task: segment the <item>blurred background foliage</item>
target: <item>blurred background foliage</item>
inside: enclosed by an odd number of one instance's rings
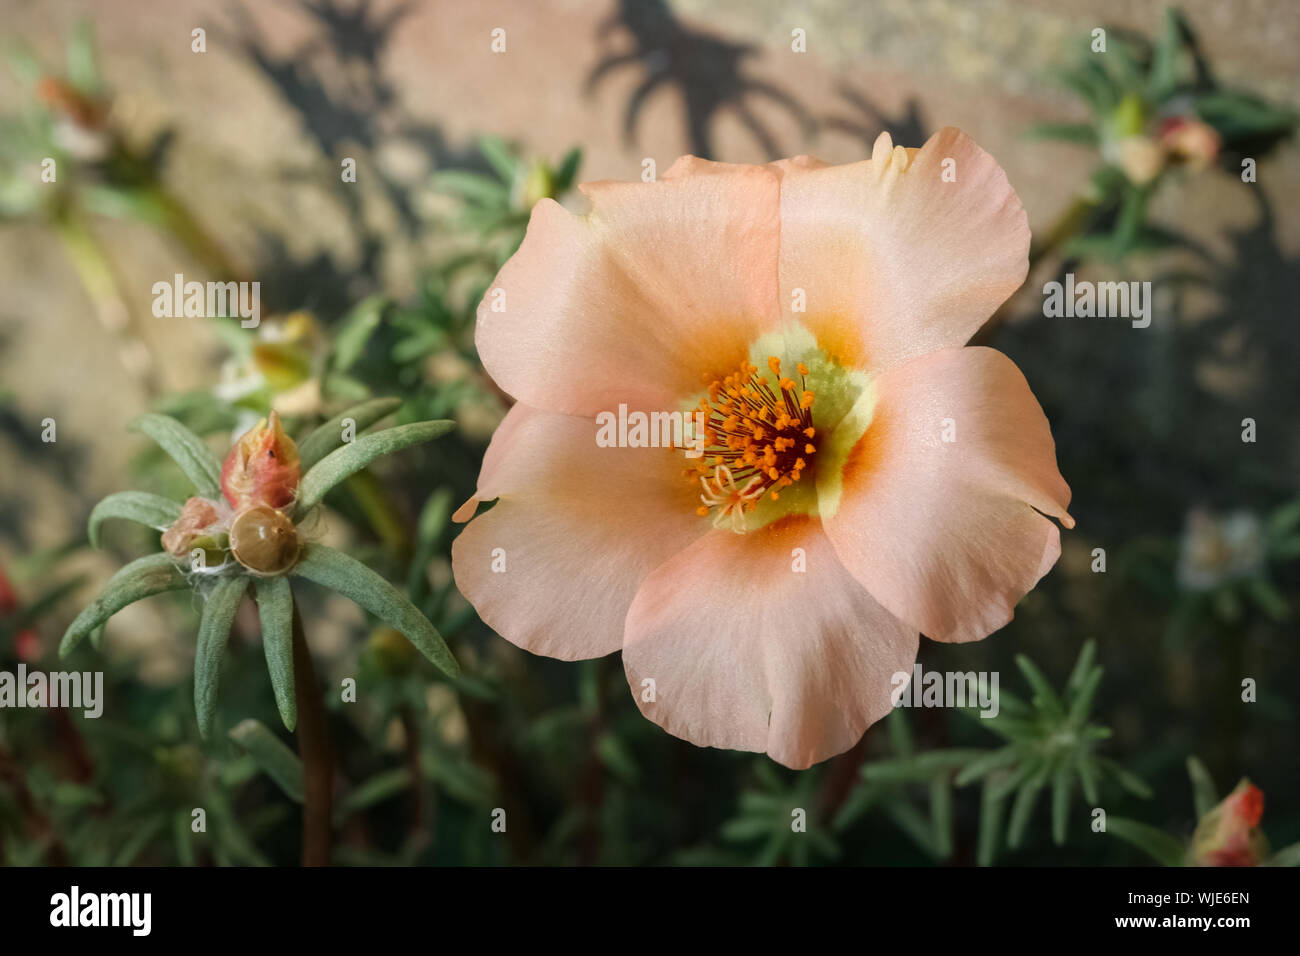
[[[472,493],[485,445],[510,402],[484,374],[473,349],[474,308],[543,197],[576,205],[583,146],[550,157],[487,131],[471,146],[401,117],[382,55],[415,6],[299,0],[317,39],[286,55],[240,4],[231,4],[206,40],[238,55],[298,114],[302,135],[328,159],[351,155],[393,216],[376,226],[356,184],[333,183],[357,242],[349,265],[260,236],[252,262],[236,262],[176,189],[167,128],[142,143],[119,128],[89,20],[70,31],[63,60],[43,59],[18,37],[7,45],[19,109],[0,126],[0,216],[53,234],[92,308],[60,322],[100,322],[141,397],[138,408],[174,415],[219,448],[273,408],[297,435],[370,396],[399,397],[396,424],[452,417],[456,432],[355,475],[330,493],[318,533],[398,583],[452,645],[464,675],[447,679],[396,634],[310,590],[300,600],[323,682],[335,752],[335,862],[361,864],[1117,864],[1193,862],[1219,822],[1215,784],[1249,777],[1265,794],[1267,843],[1249,862],[1296,863],[1300,805],[1295,739],[1300,658],[1294,638],[1300,543],[1296,431],[1296,265],[1277,243],[1277,217],[1262,187],[1242,180],[1244,159],[1264,168],[1293,132],[1295,113],[1249,89],[1219,82],[1190,19],[1171,9],[1149,35],[1113,28],[1103,55],[1083,33],[1053,53],[1054,79],[1079,99],[1065,121],[1022,125],[1027,154],[1054,138],[1091,153],[1095,168],[1034,242],[1031,279],[978,336],[1020,363],[1050,418],[1079,527],[1065,535],[1064,557],[1002,632],[977,645],[921,644],[925,670],[999,672],[1001,712],[898,709],[846,754],[799,774],[752,755],[697,749],[664,733],[637,714],[617,656],[575,665],[524,655],[490,632],[456,591],[450,569],[451,511]],[[213,741],[200,742],[189,700],[195,600],[184,592],[154,598],[153,612],[107,630],[107,662],[84,647],[64,667],[105,670],[105,716],[94,721],[68,710],[0,710],[0,860],[10,864],[288,864],[297,861],[302,769],[278,720],[250,606],[236,617]],[[830,129],[868,145],[881,128],[916,146],[929,127],[915,100],[895,116],[846,84],[838,108],[823,116],[745,65],[756,48],[694,26],[661,2],[613,5],[595,34],[603,52],[583,77],[588,97],[624,68],[640,72],[613,135],[633,143],[646,132],[645,101],[660,89],[681,93],[683,138],[697,153],[723,159],[714,131],[720,114],[736,112],[751,146],[778,156],[778,131],[752,109],[756,99],[794,117],[803,136]],[[203,323],[220,357],[183,388],[164,388],[168,359],[139,327],[151,319],[125,281],[104,220],[130,219],[211,279],[259,278],[265,291],[262,325],[244,330],[235,318]],[[55,669],[57,635],[90,595],[83,535],[39,547],[23,513],[35,490],[11,483],[0,487],[0,670]],[[80,528],[96,497],[85,477],[99,466],[71,436],[44,443],[42,416],[14,386],[0,387],[2,454],[57,490]],[[1037,283],[1094,267],[1104,279],[1151,279],[1157,318],[1149,331],[1103,320],[1044,320]],[[1254,225],[1224,237],[1231,254],[1214,253],[1156,211],[1161,191],[1215,175],[1237,181],[1234,201],[1258,212]],[[166,457],[139,444],[111,485],[184,496],[183,476]],[[1252,356],[1251,388],[1223,389],[1198,371],[1198,360],[1225,349]],[[411,182],[376,161],[389,137],[417,143],[433,167]],[[155,534],[116,525],[104,535],[115,560],[158,548]],[[395,295],[384,280],[384,257],[399,245],[414,262],[412,289]],[[1217,305],[1189,324],[1186,303],[1207,292]],[[1244,418],[1258,420],[1258,441],[1241,442]],[[357,701],[345,702],[336,688],[355,677]],[[55,159],[56,182],[39,180],[44,157]],[[1095,807],[1119,825],[1095,833]],[[1257,681],[1256,700],[1243,703],[1243,678]],[[206,832],[192,831],[195,807],[206,811]],[[1029,209],[1035,224],[1059,211]]]

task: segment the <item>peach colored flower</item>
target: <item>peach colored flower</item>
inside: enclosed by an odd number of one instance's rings
[[[569,661],[619,651],[641,712],[670,732],[700,745],[764,752],[799,769],[848,749],[891,708],[891,676],[913,668],[920,631],[941,642],[977,641],[1008,622],[1019,599],[1051,568],[1061,552],[1055,517],[1072,526],[1047,420],[1015,365],[997,351],[961,347],[1026,275],[1030,233],[1022,206],[997,163],[958,130],[945,128],[919,149],[902,149],[882,134],[869,161],[834,167],[805,156],[761,167],[682,158],[656,183],[589,183],[590,213],[576,216],[549,199],[536,205],[520,251],[504,266],[478,311],[477,346],[487,372],[516,402],[489,444],[475,496],[456,513],[466,521],[481,501],[498,500],[463,531],[452,549],[456,582],[487,624],[521,648]],[[693,459],[679,447],[601,447],[597,417],[622,405],[634,412],[704,413],[707,454]]]

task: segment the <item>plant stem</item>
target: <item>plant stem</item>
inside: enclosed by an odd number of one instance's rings
[[[330,862],[332,835],[332,763],[325,711],[314,667],[304,634],[300,615],[295,602],[293,613],[293,669],[298,716],[297,727],[300,754],[304,769],[303,866],[327,866]]]

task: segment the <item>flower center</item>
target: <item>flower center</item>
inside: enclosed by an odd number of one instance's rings
[[[685,472],[687,479],[699,482],[703,489],[698,515],[712,515],[715,527],[726,526],[739,533],[747,529],[746,513],[752,511],[765,495],[775,502],[783,490],[801,479],[816,451],[812,409],[816,395],[807,388],[808,367],[801,362],[796,365],[798,380],[782,375],[779,357],[771,356],[767,361],[769,372],[761,374],[756,366],[743,362],[736,372],[709,384],[707,395],[699,400],[698,411],[704,414],[704,449],[696,464]]]

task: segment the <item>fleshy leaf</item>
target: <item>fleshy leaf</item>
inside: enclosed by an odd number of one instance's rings
[[[88,535],[92,547],[99,548],[99,527],[106,519],[119,518],[134,521],[162,531],[179,518],[182,506],[164,497],[143,492],[127,491],[109,495],[97,504],[91,513],[88,523]]]
[[[160,445],[177,463],[194,484],[200,496],[214,499],[220,497],[220,463],[199,437],[175,419],[163,415],[150,413],[140,416],[130,423],[128,429],[147,435]]]
[[[194,669],[194,685],[196,713],[200,735],[204,740],[208,739],[215,712],[220,668],[229,634],[237,608],[247,588],[248,578],[241,576],[219,577],[204,606],[199,628]]]
[[[299,445],[300,464],[304,474],[324,457],[342,444],[342,424],[345,419],[353,419],[359,432],[399,408],[403,401],[395,396],[373,399],[347,409],[313,430]]]
[[[337,592],[350,599],[401,633],[434,664],[453,678],[459,674],[459,667],[439,633],[417,608],[387,580],[363,564],[340,551],[318,544],[309,544],[291,573],[305,578]]]
[[[319,503],[328,491],[348,477],[364,468],[378,458],[398,450],[439,437],[454,428],[454,422],[447,420],[416,422],[360,437],[328,454],[303,477],[299,490],[298,511],[302,513]]]
[[[100,597],[82,611],[65,632],[60,645],[60,656],[65,656],[74,649],[81,640],[123,608],[144,598],[163,592],[182,589],[189,585],[177,569],[170,555],[159,553],[138,559],[121,568],[109,581]]]
[[[291,731],[295,729],[297,716],[294,683],[292,640],[293,598],[287,578],[279,576],[256,580],[256,594],[262,631],[263,647],[279,713],[286,728]]]
[[[1107,831],[1144,851],[1163,866],[1182,866],[1185,860],[1186,849],[1182,842],[1153,826],[1124,818],[1111,817],[1107,824]]]
[[[228,732],[229,736],[249,754],[260,769],[268,775],[288,797],[301,804],[304,799],[304,773],[301,761],[297,755],[262,723],[252,718],[242,721]]]
[[[1188,773],[1192,784],[1195,810],[1198,819],[1211,812],[1219,800],[1213,780],[1204,764],[1195,756],[1188,756],[1186,763]]]

